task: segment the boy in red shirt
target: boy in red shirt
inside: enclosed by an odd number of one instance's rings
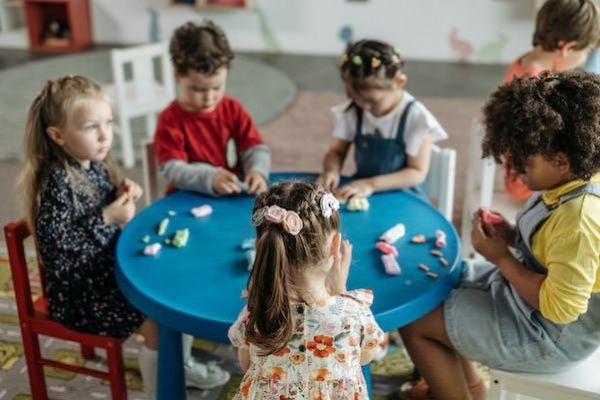
[[[225,95],[226,78],[233,55],[226,37],[222,30],[210,20],[197,25],[189,21],[175,31],[170,43],[170,52],[180,90],[178,97],[159,115],[154,139],[156,152],[161,174],[170,184],[168,191],[179,189],[191,190],[212,195],[236,194],[244,190],[251,194],[257,194],[266,190],[271,160],[270,153],[249,115],[240,102],[233,98]],[[230,139],[234,140],[239,162],[231,171],[227,164],[227,144]]]

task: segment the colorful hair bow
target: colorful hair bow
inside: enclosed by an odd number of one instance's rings
[[[352,57],[352,63],[358,66],[362,65],[363,63],[363,61],[360,55],[356,55]]]
[[[281,224],[286,232],[292,235],[297,235],[303,227],[303,222],[299,215],[295,211],[287,210],[276,205],[269,206],[265,206],[255,211],[252,217],[252,224],[257,227],[266,221],[276,224]]]

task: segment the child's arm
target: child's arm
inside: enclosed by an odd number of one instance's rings
[[[178,189],[195,191],[213,196],[217,194],[228,194],[239,193],[241,188],[237,185],[238,179],[234,174],[224,169],[216,167],[210,164],[201,162],[191,163],[181,160],[170,160],[160,166],[160,171],[163,178]]]
[[[356,180],[340,189],[338,196],[344,200],[354,196],[359,197],[368,197],[374,192],[393,189],[399,189],[408,188],[420,185],[426,178],[429,168],[432,140],[431,135],[428,134],[423,137],[421,145],[416,156],[411,156],[407,154],[407,163],[406,167],[396,172],[376,176],[369,178]]]
[[[248,194],[259,194],[267,189],[267,181],[270,173],[271,161],[271,155],[270,151],[266,145],[260,144],[250,148],[241,154],[241,162],[245,174],[244,181],[248,186]]]
[[[539,295],[541,286],[546,277],[546,275],[535,272],[527,268],[516,259],[510,251],[507,243],[497,233],[493,232],[493,227],[485,227],[480,215],[476,214],[473,220],[473,229],[471,235],[472,243],[475,250],[499,268],[502,274],[511,284],[516,290],[519,295],[533,307],[537,310],[540,310]]]
[[[340,175],[343,164],[352,142],[347,140],[338,139],[336,138],[331,144],[329,149],[324,158],[323,165],[323,173],[318,177],[318,182],[330,190],[334,189],[339,185]]]
[[[244,373],[249,369],[250,365],[250,354],[248,348],[238,348],[238,358],[240,367]]]

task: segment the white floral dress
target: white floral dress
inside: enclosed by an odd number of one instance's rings
[[[235,347],[250,349],[251,364],[242,381],[239,391],[233,399],[274,400],[308,399],[313,400],[349,400],[368,399],[368,392],[361,368],[360,361],[361,349],[371,349],[379,345],[383,340],[383,332],[377,324],[369,307],[374,299],[370,290],[355,290],[342,295],[332,296],[327,300],[316,304],[294,303],[292,307],[294,330],[290,341],[282,350],[267,356],[259,356],[260,349],[246,340],[245,331],[248,313],[245,306],[237,320],[229,329],[229,339]]]

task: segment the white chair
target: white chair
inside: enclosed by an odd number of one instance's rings
[[[463,258],[476,258],[480,257],[473,248],[470,236],[472,228],[472,216],[475,211],[480,208],[491,208],[494,190],[495,170],[495,162],[492,157],[482,158],[481,146],[484,130],[482,123],[479,119],[474,119],[471,124],[469,149],[468,152],[468,165],[466,181],[463,204],[461,229],[462,243],[462,254]]]
[[[580,364],[571,369],[564,372],[551,374],[538,374],[514,373],[490,369],[490,383],[489,400],[517,400],[521,399],[562,400],[600,400],[600,348],[590,357]]]
[[[138,117],[146,117],[146,132],[148,139],[153,137],[156,124],[156,115],[172,101],[176,96],[174,77],[170,60],[167,42],[157,43],[121,49],[115,49],[111,51],[111,57],[114,87],[104,87],[107,91],[116,101],[116,109],[122,149],[123,165],[128,168],[135,166],[135,158],[130,119]]]
[[[439,211],[443,214],[448,221],[452,222],[454,193],[456,166],[456,150],[447,148],[443,149],[433,144],[431,155],[430,165],[428,174],[426,178],[427,195],[437,207]]]

